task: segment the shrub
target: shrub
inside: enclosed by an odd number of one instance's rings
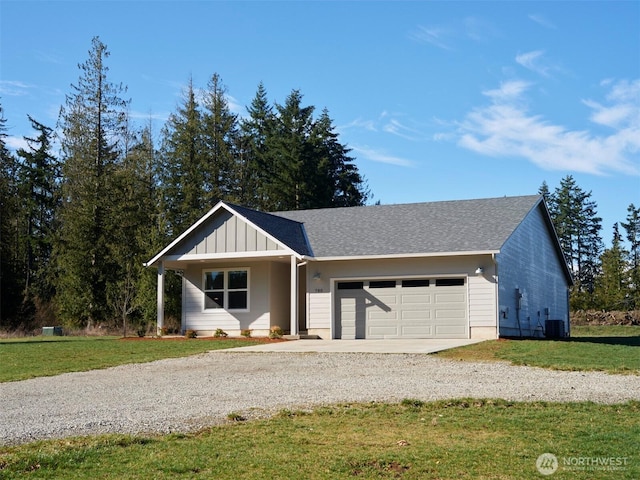
[[[282,338],[284,333],[281,327],[277,326],[271,326],[269,334],[269,338],[274,339]]]
[[[168,327],[164,327],[164,326],[159,329],[159,334],[160,336],[164,336],[168,334],[169,332],[169,331]]]
[[[185,335],[186,338],[195,338],[197,337],[197,333],[195,330],[189,329],[190,330],[186,330]]]
[[[215,339],[216,338],[225,338],[228,336],[227,332],[226,332],[220,328],[217,328],[214,334]]]
[[[249,338],[251,337],[252,331],[251,329],[242,329],[241,331],[241,335],[244,337]]]

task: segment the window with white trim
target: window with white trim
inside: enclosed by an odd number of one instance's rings
[[[245,268],[229,269],[205,270],[203,274],[204,310],[209,311],[221,310],[238,311],[249,311],[249,270]]]

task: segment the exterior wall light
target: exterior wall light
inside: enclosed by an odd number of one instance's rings
[[[478,275],[482,275],[484,273],[484,269],[483,267],[479,267],[475,270],[475,274]]]

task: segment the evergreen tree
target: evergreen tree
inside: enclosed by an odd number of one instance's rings
[[[118,261],[109,254],[109,241],[116,233],[117,222],[112,217],[117,196],[113,182],[116,171],[122,159],[122,151],[127,134],[127,109],[129,102],[120,97],[126,92],[125,87],[108,82],[106,61],[109,56],[107,48],[98,38],[94,36],[88,60],[79,66],[81,74],[77,85],[72,85],[73,92],[68,96],[60,114],[60,127],[62,134],[63,169],[62,200],[60,215],[61,222],[55,255],[58,271],[57,286],[57,301],[61,318],[65,323],[91,327],[94,322],[103,321],[108,317],[107,292],[108,286],[118,273]]]
[[[162,191],[162,209],[166,215],[166,222],[169,229],[168,236],[175,237],[199,218],[211,206],[207,203],[208,197],[205,193],[207,159],[203,131],[202,115],[197,101],[192,81],[191,79],[182,102],[175,113],[171,114],[163,130],[161,150],[161,165],[159,175]]]
[[[628,264],[626,260],[628,255],[623,246],[622,236],[619,231],[617,222],[613,228],[613,233],[612,246],[604,251],[601,258],[602,268],[602,274],[598,279],[596,288],[597,306],[605,310],[619,310],[628,308],[627,302],[628,284]]]
[[[237,116],[231,112],[226,97],[227,90],[218,74],[213,74],[208,84],[208,89],[204,95],[203,134],[204,147],[206,154],[205,173],[204,204],[212,206],[222,199],[233,201],[238,201],[240,173],[240,163],[236,161],[240,138]]]
[[[265,211],[275,210],[269,202],[271,177],[267,174],[275,169],[272,165],[272,161],[267,144],[275,127],[275,116],[272,108],[268,103],[266,90],[261,82],[255,96],[247,110],[249,117],[241,121],[242,145],[240,164],[240,179],[239,184],[240,202],[246,206]]]
[[[59,199],[59,166],[57,160],[51,153],[53,130],[28,116],[33,128],[39,134],[34,138],[24,137],[30,150],[20,149],[16,152],[20,160],[18,167],[18,192],[22,203],[20,211],[20,241],[23,253],[22,278],[23,285],[22,314],[25,321],[35,314],[35,309],[42,306],[46,309],[54,294],[53,283],[53,270],[50,266],[51,252],[52,251],[55,214]]]
[[[314,186],[316,191],[312,198],[314,208],[321,207],[339,207],[364,205],[369,195],[365,182],[354,163],[354,159],[348,155],[350,150],[339,142],[338,137],[327,109],[324,109],[314,126],[314,138],[317,142],[315,155],[316,159],[317,182]]]
[[[640,207],[636,207],[633,203],[628,206],[627,212],[626,223],[623,222],[622,225],[626,233],[626,238],[629,243],[629,247],[628,258],[630,270],[629,274],[630,278],[629,294],[630,300],[630,308],[640,308]]]
[[[600,272],[600,258],[603,248],[603,244],[600,234],[602,219],[597,216],[597,207],[596,202],[591,200],[591,192],[585,192],[576,183],[572,176],[568,175],[561,181],[560,185],[549,198],[549,208],[567,264],[572,272],[575,283],[572,291],[571,304],[574,309],[593,307],[593,299],[591,295],[595,287],[595,281]]]
[[[267,139],[267,146],[271,161],[265,173],[270,177],[268,196],[271,209],[276,210],[294,210],[313,207],[307,195],[308,188],[312,188],[312,177],[316,172],[313,164],[312,147],[309,141],[313,126],[313,116],[314,106],[301,106],[302,94],[297,90],[293,90],[288,96],[283,105],[276,104],[277,118],[273,132]]]
[[[6,120],[4,116],[2,107],[0,105],[0,327],[15,327],[19,321],[17,314],[21,299],[19,279],[17,237],[17,215],[19,210],[17,188],[16,160],[6,146]]]
[[[140,140],[135,140],[114,177],[113,185],[118,194],[119,201],[115,204],[112,218],[117,219],[118,227],[109,244],[109,251],[118,262],[118,271],[114,281],[109,284],[107,292],[107,299],[111,308],[120,320],[125,334],[127,325],[144,317],[144,310],[148,308],[147,293],[143,290],[149,287],[145,280],[147,273],[142,264],[159,249],[161,245],[156,226],[158,207],[155,174],[154,176],[156,156],[150,125],[141,132]],[[151,288],[154,295],[156,290]]]

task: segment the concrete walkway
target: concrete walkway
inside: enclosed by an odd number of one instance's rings
[[[318,340],[304,339],[302,340],[293,340],[282,342],[219,350],[221,352],[329,352],[352,353],[431,353],[485,341],[481,339],[399,339],[377,340]]]

